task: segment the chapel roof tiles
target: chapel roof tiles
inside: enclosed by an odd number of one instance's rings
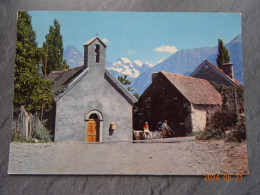
[[[47,77],[47,79],[54,81],[54,86],[52,90],[52,93],[56,95],[55,100],[59,99],[79,81],[76,80],[79,80],[88,73],[86,71],[83,66],[79,66],[61,71],[52,71]],[[106,78],[113,84],[120,93],[132,103],[138,102],[137,101],[137,99],[126,89],[124,87],[118,80],[113,77],[110,72],[106,70],[105,73]],[[84,75],[80,74],[84,73]],[[83,72],[85,71],[86,73]]]
[[[78,75],[83,71],[83,66],[78,66],[80,67],[76,67],[60,71],[52,71],[47,77],[47,79],[54,81],[54,86],[52,90],[53,93],[57,95],[58,94],[60,90],[64,89],[70,82],[71,81]]]

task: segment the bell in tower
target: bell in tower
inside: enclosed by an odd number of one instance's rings
[[[100,45],[96,44],[95,47],[95,62],[98,63],[99,63],[100,57]]]

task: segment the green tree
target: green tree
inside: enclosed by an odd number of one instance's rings
[[[124,76],[118,76],[118,79],[122,85],[124,85],[128,91],[133,91],[133,88],[132,90],[129,86],[128,88],[127,86],[131,84],[132,82],[127,79],[127,75],[125,73]]]
[[[122,76],[118,76],[118,80],[119,80],[121,84],[125,86],[127,90],[131,92],[134,91],[134,90],[129,87],[127,87],[127,86],[131,84],[132,82],[127,79],[127,75],[125,74]],[[138,107],[136,103],[134,104],[132,110],[133,108],[133,114],[137,113],[138,111]],[[136,99],[139,99],[139,97],[138,93],[134,92],[136,93],[133,94]]]
[[[136,92],[133,94],[138,101],[139,98],[139,94]]]
[[[45,77],[47,73],[48,75],[51,71],[56,70],[63,70],[69,68],[69,67],[64,59],[63,61],[63,42],[62,37],[60,33],[60,25],[59,23],[55,18],[53,26],[50,26],[49,28],[49,32],[46,36],[46,41],[43,45],[44,51],[45,51],[44,62],[43,71],[45,75]],[[45,68],[46,70],[46,74],[45,73]]]
[[[222,40],[220,39],[218,39],[218,50],[217,63],[219,67],[225,63],[229,63],[230,61],[229,51],[226,49],[224,45]]]
[[[14,91],[14,98],[13,102],[14,106],[14,114],[18,114],[17,113],[21,105],[24,105],[26,110],[34,114],[50,108],[52,102],[53,96],[51,93],[51,89],[53,85],[51,81],[43,79],[39,71],[39,66],[41,53],[41,49],[37,48],[36,35],[32,28],[31,21],[31,16],[25,11],[18,12],[17,32],[16,51],[15,68]]]

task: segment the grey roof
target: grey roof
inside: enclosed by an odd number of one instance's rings
[[[46,77],[49,79],[53,81],[54,81],[54,86],[52,91],[56,96],[53,100],[57,101],[62,97],[84,77],[88,73],[88,69],[84,69],[83,66],[81,66],[61,71],[53,71]],[[105,74],[105,78],[107,78],[111,85],[116,88],[117,91],[123,96],[132,104],[138,101],[137,100],[126,88],[125,90],[124,86],[116,79],[115,79],[106,69]]]
[[[47,77],[47,79],[49,79],[53,81],[54,82],[54,86],[52,90],[52,93],[56,95],[62,92],[64,88],[66,88],[69,83],[83,71],[83,66],[78,66],[80,67],[76,67],[68,69],[61,71],[52,71]]]
[[[238,81],[236,79],[232,80],[229,76],[224,73],[223,70],[211,63],[207,60],[205,60],[189,75],[192,76],[193,76],[206,64],[212,67],[215,72],[216,72],[224,78],[228,82],[233,86],[237,86],[238,87],[243,85]]]
[[[100,43],[101,42],[104,46],[104,47],[108,47],[102,42],[104,41],[100,41],[102,40],[98,38],[100,37],[96,37],[98,36],[92,38],[83,45],[85,46],[86,45],[90,45],[91,43],[97,39],[97,41],[98,39]]]

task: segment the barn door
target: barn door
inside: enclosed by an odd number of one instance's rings
[[[97,142],[98,140],[98,121],[94,119],[89,119],[88,122],[87,133],[86,133],[88,142]]]

